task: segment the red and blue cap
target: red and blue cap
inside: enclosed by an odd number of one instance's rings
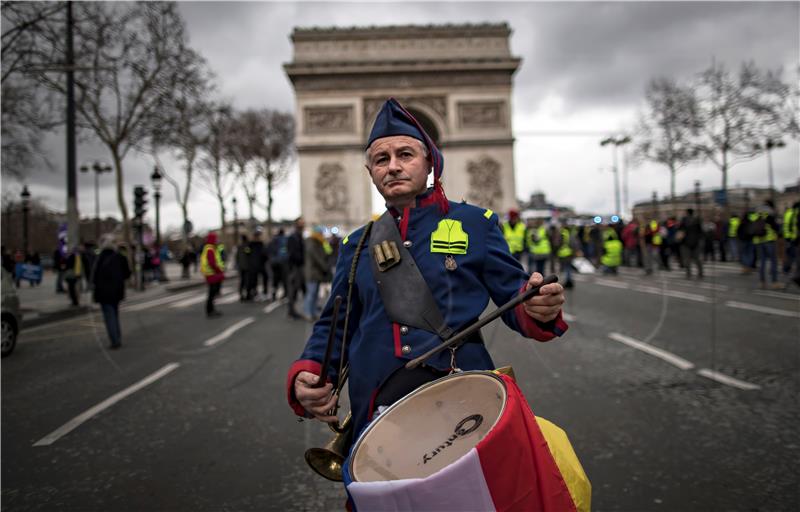
[[[443,156],[417,119],[394,98],[390,98],[384,104],[378,114],[371,130],[366,148],[369,148],[375,140],[385,137],[403,135],[411,137],[421,141],[428,148],[429,156],[434,176],[432,197],[439,207],[442,213],[447,213],[449,205],[440,181],[443,170]]]

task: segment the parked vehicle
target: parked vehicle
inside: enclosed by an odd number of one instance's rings
[[[14,350],[19,332],[22,324],[22,317],[19,300],[16,291],[12,275],[4,269],[2,271],[2,296],[0,305],[2,325],[2,333],[0,339],[0,346],[2,350],[2,357],[6,357]]]

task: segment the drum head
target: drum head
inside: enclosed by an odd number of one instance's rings
[[[493,373],[476,371],[450,375],[422,386],[387,409],[365,429],[354,447],[350,467],[352,481],[368,482],[427,477],[451,464],[471,450],[494,426],[502,415],[507,398],[505,383]]]

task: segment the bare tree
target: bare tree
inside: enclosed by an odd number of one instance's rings
[[[2,63],[2,93],[0,97],[2,101],[2,172],[5,177],[21,180],[34,165],[43,165],[49,168],[53,167],[42,148],[41,143],[44,133],[63,123],[58,97],[48,91],[36,88],[36,83],[28,72],[33,56],[34,42],[46,23],[52,23],[59,17],[63,17],[64,3],[3,2],[0,8],[3,26],[0,63]]]
[[[79,127],[92,133],[108,148],[116,173],[117,201],[122,215],[125,240],[131,245],[129,217],[124,194],[123,162],[131,149],[144,150],[156,126],[172,114],[168,108],[177,84],[198,84],[207,78],[204,59],[188,47],[184,24],[174,3],[166,2],[115,3],[97,2],[80,2],[75,4],[75,93]],[[65,54],[63,24],[54,21],[43,24],[35,39],[28,69],[35,74],[37,82],[50,90],[65,94],[67,89],[60,73],[54,74],[46,69],[54,62],[62,61]]]
[[[651,80],[645,90],[646,109],[640,116],[637,132],[635,148],[635,157],[664,165],[670,170],[670,199],[675,200],[675,175],[678,170],[699,157],[693,142],[700,128],[697,115],[697,105],[693,92],[690,88],[681,86],[673,79],[662,77]]]
[[[266,183],[267,191],[266,207],[267,215],[267,235],[272,236],[272,223],[273,189],[287,178],[295,155],[294,140],[294,132],[295,128],[294,119],[291,114],[272,110],[265,109],[258,112],[263,127],[259,130],[261,137],[256,147],[255,158],[257,165],[257,172]]]
[[[227,144],[227,160],[235,167],[238,180],[246,194],[249,210],[249,216],[251,220],[255,219],[254,210],[256,198],[257,186],[261,176],[254,163],[260,143],[264,136],[264,125],[257,111],[251,109],[237,114],[232,121]]]
[[[164,176],[174,189],[176,198],[181,210],[183,224],[181,229],[184,249],[189,246],[188,233],[185,227],[189,225],[188,205],[193,183],[196,166],[209,137],[210,131],[209,120],[214,107],[208,98],[211,92],[211,75],[207,79],[195,84],[177,84],[174,90],[174,97],[166,110],[169,114],[154,130],[151,143],[153,155]],[[173,178],[165,167],[160,164],[158,156],[160,148],[167,148],[173,150],[182,165],[183,187]]]
[[[722,173],[722,193],[727,194],[728,170],[737,163],[751,159],[765,150],[759,144],[770,130],[781,132],[788,130],[796,131],[796,117],[791,113],[786,121],[787,107],[790,103],[789,90],[780,80],[780,72],[762,72],[752,62],[742,64],[738,76],[733,76],[723,65],[715,63],[701,73],[697,87],[699,120],[702,124],[695,146],[705,159],[712,162]]]
[[[229,105],[220,105],[212,109],[207,118],[209,132],[203,148],[204,154],[200,161],[198,169],[203,187],[217,199],[220,209],[220,229],[224,231],[225,223],[225,201],[233,191],[236,183],[235,168],[225,159],[228,152],[227,147],[230,135],[229,129],[232,123],[233,116],[232,109]]]

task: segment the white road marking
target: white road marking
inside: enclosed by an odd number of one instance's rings
[[[234,293],[230,293],[228,294],[223,296],[215,301],[216,304],[229,304],[237,301],[241,298],[238,294]]]
[[[281,299],[279,300],[274,302],[270,304],[269,304],[263,308],[263,313],[268,314],[272,312],[279,307],[287,303],[289,301],[286,299]]]
[[[735,301],[726,301],[725,306],[752,311],[769,314],[794,318],[800,318],[800,312],[773,308],[769,307]]]
[[[255,317],[248,317],[234,324],[219,334],[207,340],[203,344],[208,347],[215,345],[219,343],[228,339],[233,333],[255,321]]]
[[[688,370],[694,367],[693,363],[671,353],[621,334],[619,333],[609,333],[609,338],[659,358],[683,370]]]
[[[204,302],[207,298],[207,293],[201,293],[201,294],[172,304],[168,307],[173,308],[182,308],[190,306],[199,303]],[[231,291],[222,295],[219,300],[225,300],[226,297],[235,296],[239,297]]]
[[[562,318],[566,321],[574,322],[578,319],[573,315],[567,313],[563,313],[562,311]]]
[[[624,289],[629,289],[630,285],[626,282],[622,282],[605,279],[595,279],[595,283],[599,285],[617,288]]]
[[[770,291],[757,290],[753,293],[760,295],[770,297],[783,299],[800,301],[800,295],[795,295],[786,293]]]
[[[50,445],[79,426],[86,421],[130,395],[163,377],[179,367],[180,363],[171,363],[126,389],[115,394],[81,414],[77,416],[65,424],[36,442],[33,446],[46,446]]]
[[[145,302],[128,305],[119,308],[123,311],[138,311],[159,305],[183,299],[196,293],[195,291],[191,291],[159,298]]]
[[[760,386],[743,381],[726,375],[706,368],[704,368],[697,371],[698,374],[705,377],[723,384],[745,390],[755,390],[760,389]]]

